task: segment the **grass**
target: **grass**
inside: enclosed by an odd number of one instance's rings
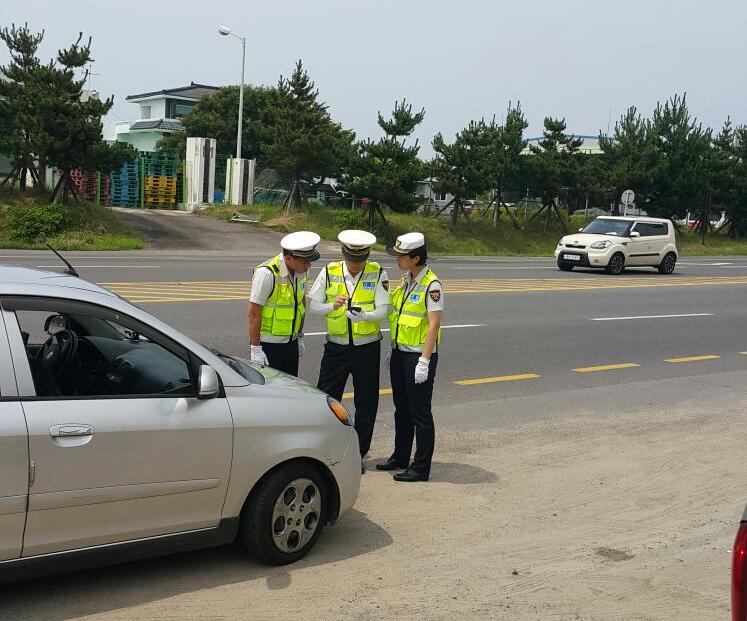
[[[38,238],[32,241],[24,240],[14,237],[10,225],[12,214],[16,210],[44,205],[47,199],[45,195],[33,194],[21,195],[17,192],[9,193],[0,194],[0,248],[11,249],[45,249],[47,242],[58,250],[80,250],[85,251],[110,250],[133,250],[145,248],[145,240],[139,235],[129,230],[121,221],[117,213],[107,207],[84,203],[65,206],[67,216],[65,226],[60,232],[45,239]]]
[[[551,222],[547,231],[543,231],[543,223],[537,222],[524,224],[524,230],[518,230],[509,222],[501,221],[496,229],[492,227],[489,216],[481,218],[475,214],[470,221],[461,220],[453,226],[448,218],[434,218],[418,214],[387,213],[388,230],[379,223],[375,232],[381,243],[376,245],[381,249],[398,235],[410,231],[419,231],[425,235],[432,253],[473,256],[552,256],[559,239],[564,233],[558,221]],[[205,216],[228,220],[235,212],[260,215],[260,223],[252,226],[262,226],[281,232],[300,230],[316,231],[323,239],[335,240],[339,231],[345,228],[367,228],[365,220],[360,213],[347,210],[333,210],[315,206],[284,215],[278,205],[256,205],[240,207],[225,205],[213,205],[200,213]],[[747,239],[735,240],[721,234],[707,236],[705,245],[701,244],[699,235],[692,231],[677,232],[677,241],[681,256],[722,256],[747,255]],[[568,231],[575,231],[586,223],[582,218],[574,216],[568,224]]]

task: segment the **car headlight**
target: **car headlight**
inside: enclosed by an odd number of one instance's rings
[[[352,426],[353,423],[351,418],[345,407],[338,401],[328,396],[327,398],[327,402],[331,410],[337,419],[344,425],[348,426]]]
[[[602,250],[607,248],[611,246],[612,242],[608,240],[603,240],[605,241],[600,241],[592,243],[590,246],[591,249],[598,249]]]

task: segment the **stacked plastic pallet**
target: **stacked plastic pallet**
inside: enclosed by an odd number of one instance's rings
[[[93,172],[86,172],[80,169],[71,170],[71,176],[79,197],[81,200],[97,204],[109,204],[109,196],[110,184],[108,175],[102,177],[99,173]]]
[[[128,207],[137,207],[140,205],[139,160],[124,165],[121,170],[111,173],[110,178],[110,194],[112,206]]]
[[[142,161],[141,168],[144,175],[144,206],[150,208],[177,208],[177,170],[180,162],[178,156],[174,154],[155,152],[144,152],[139,155]]]

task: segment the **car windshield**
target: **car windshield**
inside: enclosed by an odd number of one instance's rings
[[[631,221],[602,218],[597,218],[581,231],[588,234],[594,234],[618,236],[625,236],[631,225]]]

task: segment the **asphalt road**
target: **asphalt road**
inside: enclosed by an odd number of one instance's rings
[[[653,404],[679,398],[662,380],[690,377],[693,382],[707,382],[718,374],[747,371],[747,307],[747,258],[703,258],[682,260],[672,276],[663,276],[651,269],[629,270],[617,278],[595,271],[559,272],[550,259],[437,257],[430,262],[445,284],[446,308],[435,401],[440,411],[440,425],[464,425],[464,406],[511,398],[548,399],[566,408],[593,388],[627,385],[632,399],[641,394]],[[248,356],[246,329],[246,302],[252,270],[263,258],[238,252],[210,252],[149,251],[137,253],[71,253],[67,255],[84,278],[102,283],[203,343],[235,355]],[[311,317],[307,325],[307,354],[302,360],[300,376],[315,384],[322,352],[324,324],[320,317]],[[0,262],[59,271],[59,264],[51,254],[0,251]],[[382,360],[382,413],[392,411],[387,371]],[[392,259],[380,257],[392,280],[400,275]],[[647,394],[646,382],[657,382],[656,394]],[[327,252],[318,265],[337,256]],[[487,424],[497,415],[486,412]],[[535,416],[551,415],[552,407]]]

